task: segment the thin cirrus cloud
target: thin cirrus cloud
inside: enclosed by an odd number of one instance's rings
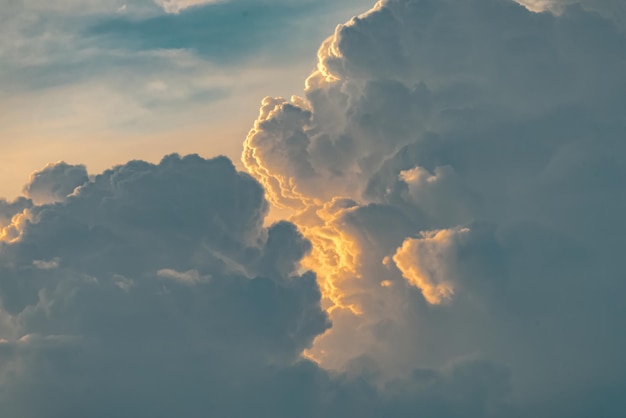
[[[626,338],[620,327],[624,314],[621,251],[626,246],[624,132],[626,125],[626,38],[619,24],[585,5],[542,14],[503,0],[388,0],[338,28],[319,50],[317,68],[308,79],[303,97],[265,99],[244,145],[243,162],[249,174],[238,172],[227,158],[168,155],[157,165],[135,160],[90,177],[81,165],[51,164],[32,177],[21,199],[0,202],[0,406],[11,418],[71,416],[238,417],[436,417],[440,418],[623,417]],[[291,220],[268,224],[267,215],[271,204],[281,208]]]

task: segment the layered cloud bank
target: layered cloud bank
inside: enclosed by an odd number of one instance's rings
[[[17,201],[0,200],[0,409],[8,418],[109,417],[406,417],[467,418],[590,417],[616,418],[626,416],[626,374],[623,294],[626,289],[620,254],[626,246],[626,156],[626,38],[618,19],[608,19],[607,7],[549,2],[524,6],[504,0],[387,0],[342,26],[320,47],[317,70],[308,78],[304,97],[264,99],[259,117],[244,144],[243,162],[250,174],[238,172],[227,158],[168,155],[157,165],[136,160],[90,176],[84,166],[55,163],[35,173]],[[267,218],[270,204],[282,209],[290,218],[270,225]]]

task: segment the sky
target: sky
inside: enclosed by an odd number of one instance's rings
[[[242,141],[257,115],[260,102],[267,95],[289,96],[302,90],[303,81],[315,65],[315,54],[321,41],[341,22],[371,6],[368,0],[350,0],[336,4],[330,1],[240,0],[225,2],[196,1],[104,0],[2,0],[0,22],[0,134],[4,151],[1,157],[0,197],[15,198],[29,175],[49,162],[64,161],[86,164],[94,173],[135,158],[157,161],[167,153],[197,153],[207,156],[225,154],[235,161],[239,160]]]
[[[626,5],[620,0],[384,0],[380,1],[206,0],[53,0],[0,0],[0,197],[0,289],[0,412],[8,418],[262,417],[342,418],[623,418],[626,414],[626,350],[623,251],[626,246]]]

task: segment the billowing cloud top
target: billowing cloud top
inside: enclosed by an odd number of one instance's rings
[[[41,170],[32,174],[29,184],[23,189],[24,195],[32,199],[38,203],[49,203],[63,200],[75,190],[79,186],[84,184],[89,180],[85,166],[73,166],[64,162],[60,162],[55,164],[49,164]]]

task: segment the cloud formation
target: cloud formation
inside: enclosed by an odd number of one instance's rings
[[[607,416],[618,416],[626,409],[608,394],[624,387],[618,371],[626,368],[617,351],[626,348],[626,339],[614,331],[625,310],[617,298],[607,296],[606,289],[626,290],[617,253],[624,245],[625,224],[621,215],[626,207],[621,185],[626,181],[623,140],[626,81],[626,39],[620,23],[606,13],[611,2],[562,7],[538,14],[514,2],[490,0],[387,0],[339,28],[319,49],[317,70],[307,79],[304,97],[264,99],[259,116],[244,145],[243,161],[250,172],[264,185],[273,204],[293,210],[293,220],[324,256],[305,259],[314,270],[333,272],[319,279],[334,326],[315,342],[311,354],[327,367],[343,369],[355,359],[365,355],[394,376],[414,364],[439,365],[452,358],[478,353],[509,366],[522,415],[582,416],[603,401]],[[605,397],[592,391],[589,380],[605,386]],[[580,413],[568,407],[575,403]]]
[[[393,256],[393,261],[409,284],[419,288],[427,302],[434,304],[440,304],[454,295],[454,284],[449,281],[456,277],[447,270],[453,267],[454,259],[448,256],[456,241],[462,238],[471,231],[466,229],[423,232],[421,238],[405,240],[402,245]]]
[[[187,393],[194,385],[182,385],[179,392],[170,394],[162,406],[157,395],[153,406],[140,399],[155,390],[174,389],[176,379],[196,379],[218,373],[237,385],[237,374],[254,367],[288,364],[328,325],[325,313],[319,309],[319,295],[313,273],[294,277],[294,264],[310,248],[291,224],[261,227],[267,208],[261,187],[247,175],[236,172],[229,160],[171,156],[156,165],[136,161],[115,168],[95,177],[63,202],[30,208],[30,221],[20,226],[20,240],[0,244],[1,297],[4,315],[9,315],[11,326],[3,330],[2,409],[14,417],[92,414],[86,408],[102,409],[99,416],[110,416],[127,401],[132,408],[149,408],[158,416],[170,416],[176,409],[172,399],[198,398],[198,394]],[[72,402],[64,393],[69,387],[84,388],[71,396],[82,401]],[[41,176],[34,176],[27,190],[40,183]],[[288,254],[275,254],[284,245],[292,249]],[[23,402],[26,395],[35,397],[39,402]],[[157,379],[150,388],[147,372]],[[214,376],[214,385],[229,383]],[[50,176],[62,185],[66,178]],[[118,401],[106,402],[112,395]],[[135,416],[128,410],[122,416]],[[39,173],[51,173],[50,167]],[[201,391],[212,391],[209,385]]]
[[[489,416],[506,408],[508,372],[503,368],[472,359],[452,364],[441,370],[418,369],[410,378],[391,382],[383,389],[356,375],[332,375],[299,355],[331,325],[320,305],[321,297],[314,272],[297,272],[300,261],[312,247],[292,223],[283,221],[263,227],[268,208],[261,185],[246,174],[237,172],[231,162],[222,156],[208,161],[197,156],[168,155],[157,165],[135,160],[92,177],[63,199],[52,203],[34,205],[25,199],[1,205],[19,236],[0,241],[0,408],[10,418],[76,416],[115,417],[194,417],[205,416],[338,417],[347,415],[411,417],[417,411],[444,417]],[[75,169],[82,173],[85,168],[54,164],[35,174],[24,190],[36,190],[39,183],[69,185],[67,173]],[[17,223],[20,209],[28,220]]]
[[[264,99],[258,118],[244,143],[243,161],[250,174],[238,173],[229,159],[171,155],[156,164],[135,160],[90,177],[84,167],[55,163],[34,174],[20,199],[0,202],[0,408],[12,418],[84,416],[97,417],[322,417],[553,418],[624,417],[626,335],[621,331],[626,287],[621,266],[621,250],[626,246],[625,195],[626,36],[617,22],[587,4],[539,13],[508,0],[387,0],[338,28],[319,49],[317,70],[307,79],[304,97]],[[291,214],[289,221],[266,224],[270,203]]]
[[[38,204],[53,203],[53,202],[62,201],[78,187],[86,183],[89,179],[87,173],[86,167],[82,165],[70,165],[64,162],[49,164],[41,170],[33,173],[29,182],[23,190],[23,194]]]

